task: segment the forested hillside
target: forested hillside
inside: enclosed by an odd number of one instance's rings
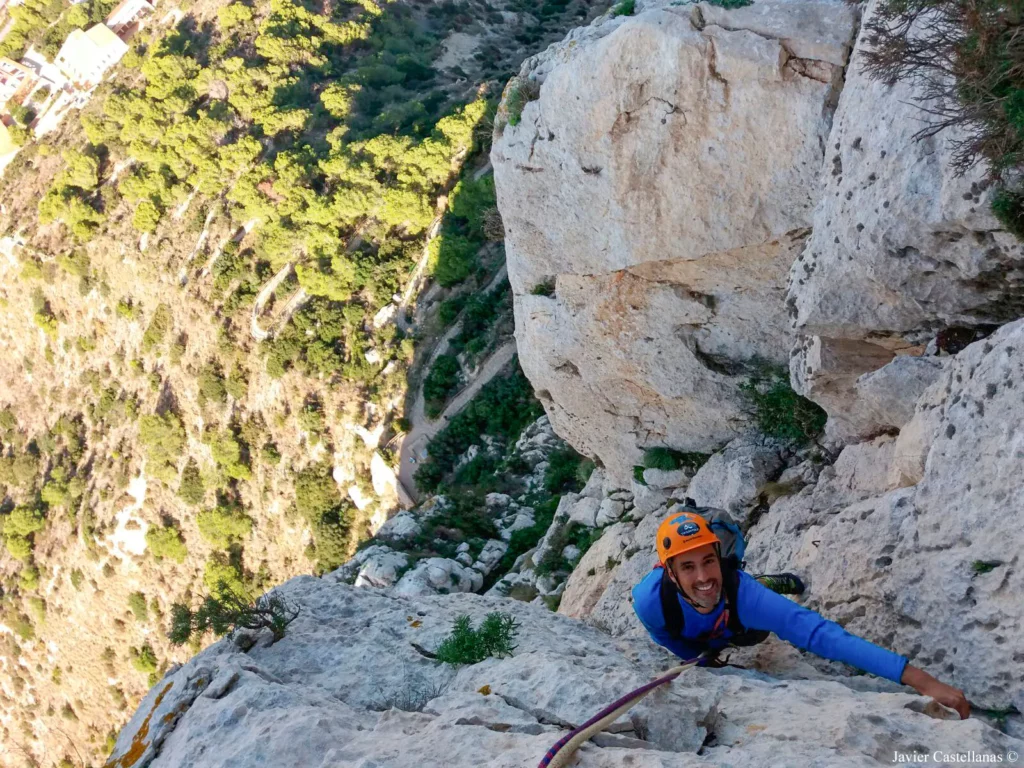
[[[250,594],[296,574],[325,571],[343,563],[395,503],[371,483],[371,457],[402,429],[408,388],[425,377],[430,345],[459,317],[463,323],[452,348],[469,361],[481,355],[509,310],[507,289],[474,293],[499,281],[504,254],[486,157],[497,97],[522,58],[604,8],[584,1],[528,3],[212,2],[158,5],[153,24],[132,39],[132,49],[80,114],[72,112],[57,131],[23,148],[0,182],[0,523],[4,550],[0,557],[0,762],[12,765],[92,765],[104,759],[109,736],[159,673],[191,651],[170,646],[165,635],[171,606],[226,588]],[[21,13],[7,45],[46,44],[56,23],[77,25],[79,12],[60,2]],[[460,380],[443,355],[428,387],[436,410]],[[107,9],[95,0],[79,6],[90,19]]]

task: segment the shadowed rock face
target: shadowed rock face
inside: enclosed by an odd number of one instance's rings
[[[915,415],[897,439],[886,437],[846,448],[833,468],[827,468],[818,484],[775,504],[759,523],[749,549],[755,570],[793,569],[809,579],[812,608],[826,608],[850,630],[905,654],[935,675],[964,689],[972,703],[991,708],[1020,707],[1024,681],[1021,596],[1024,585],[1019,562],[1024,499],[1019,476],[1024,449],[1024,434],[1020,427],[1020,383],[1024,374],[1024,322],[1018,320],[961,352],[918,402]]]
[[[784,364],[792,343],[783,295],[788,270],[804,246],[818,193],[823,150],[855,25],[854,9],[839,2],[773,3],[759,3],[756,13],[724,13],[710,5],[647,7],[639,16],[600,21],[526,62],[520,77],[543,80],[538,100],[527,103],[519,125],[499,127],[492,153],[512,284],[521,364],[542,398],[558,434],[605,464],[612,476],[624,483],[644,447],[667,444],[680,449],[709,450],[737,436],[747,421],[736,387],[754,357]],[[533,295],[535,287],[555,280],[553,296]]]
[[[270,646],[262,636],[246,653],[230,641],[219,642],[167,676],[152,690],[121,734],[109,766],[148,765],[154,768],[253,766],[375,766],[383,768],[478,766],[533,767],[570,724],[577,724],[673,662],[646,641],[618,640],[541,608],[477,595],[425,597],[409,600],[309,577],[298,577],[277,590],[303,610],[284,639]],[[699,669],[654,693],[579,754],[578,765],[589,768],[630,765],[636,768],[762,764],[871,765],[914,743],[929,749],[1003,753],[1022,745],[979,721],[947,722],[924,699],[904,693],[860,692],[832,680],[777,682],[752,672]],[[435,649],[460,613],[469,614],[476,625],[492,610],[513,610],[521,623],[515,655],[458,669],[429,660],[416,648]],[[401,711],[395,703],[422,711]]]

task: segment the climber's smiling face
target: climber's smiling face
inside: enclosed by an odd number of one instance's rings
[[[713,544],[708,544],[672,557],[669,562],[670,571],[677,586],[698,610],[705,613],[714,610],[720,601],[722,586],[722,573],[719,558]]]

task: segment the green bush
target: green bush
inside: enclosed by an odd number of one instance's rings
[[[39,569],[33,565],[24,565],[19,572],[19,587],[24,592],[34,591],[39,588],[40,575]]]
[[[47,608],[45,600],[40,597],[30,597],[28,600],[30,610],[36,621],[36,623],[41,625],[45,623],[47,612]]]
[[[142,340],[142,348],[143,352],[148,352],[154,347],[162,343],[173,324],[173,316],[170,307],[166,304],[160,304],[155,311],[149,325],[144,333]]]
[[[219,637],[241,629],[257,630],[263,628],[270,629],[275,640],[283,638],[288,626],[299,615],[299,609],[274,592],[262,596],[253,601],[230,590],[222,590],[215,596],[205,596],[195,610],[182,603],[173,604],[169,640],[177,646],[200,638],[210,630]]]
[[[428,267],[430,273],[443,287],[449,287],[461,282],[469,276],[475,266],[478,243],[461,234],[442,232],[430,242],[429,248]]]
[[[1024,240],[1024,190],[1017,190],[1001,189],[994,195],[991,206],[993,213],[1006,230],[1010,232],[1018,238]]]
[[[445,354],[437,357],[424,382],[423,389],[426,415],[431,419],[435,419],[440,416],[449,397],[456,392],[461,382],[461,368],[457,358],[453,355]]]
[[[235,480],[249,480],[251,476],[250,461],[248,453],[248,447],[230,431],[225,431],[214,438],[210,444],[213,457],[219,467],[228,478]]]
[[[148,607],[145,595],[141,592],[133,592],[129,595],[128,602],[129,608],[134,615],[136,620],[143,623],[148,622]]]
[[[633,15],[635,12],[635,0],[622,0],[612,8],[611,15],[614,17],[626,15]],[[729,0],[717,0],[717,2],[712,1],[715,4],[721,4],[724,2],[729,2]],[[745,0],[744,5],[752,1],[750,0]]]
[[[643,457],[643,468],[650,468],[668,471],[684,468],[694,472],[704,465],[710,459],[710,454],[695,452],[683,452],[664,447],[655,447],[646,450]]]
[[[205,488],[198,465],[194,458],[190,457],[182,473],[181,480],[179,484],[178,496],[187,503],[194,506],[202,503],[205,496]]]
[[[199,391],[199,401],[201,405],[209,401],[218,404],[225,404],[228,396],[224,378],[218,364],[212,362],[205,365],[200,371],[197,380]]]
[[[821,433],[827,420],[827,414],[818,405],[796,393],[790,386],[788,372],[782,368],[763,366],[761,370],[739,386],[740,390],[747,399],[752,408],[755,421],[760,431],[768,436],[803,441],[812,439]]]
[[[552,452],[549,457],[549,466],[545,473],[544,480],[544,487],[547,492],[554,494],[579,491],[588,479],[595,466],[593,462],[580,455],[570,446],[566,446]]]
[[[438,660],[452,665],[475,664],[491,657],[502,658],[512,655],[517,646],[514,643],[520,625],[511,614],[506,613],[492,612],[487,615],[478,629],[473,629],[470,617],[466,614],[456,618],[451,635],[443,640],[436,652]]]
[[[156,672],[158,665],[158,661],[154,650],[148,642],[137,648],[132,647],[129,652],[129,656],[133,667],[138,671],[146,675]]]
[[[508,117],[508,125],[517,126],[521,121],[522,112],[526,104],[539,98],[540,87],[535,81],[517,78],[508,90],[505,101],[505,107]],[[634,0],[623,0],[630,3]]]
[[[70,573],[70,580],[73,587],[76,591],[80,591],[81,587],[84,582],[84,575],[82,571],[76,568]]]
[[[163,527],[151,526],[146,533],[146,541],[151,553],[159,560],[167,558],[178,563],[183,563],[187,555],[187,548],[180,531],[176,526],[168,525]]]
[[[960,176],[980,162],[986,163],[989,180],[1005,186],[992,200],[992,210],[1007,229],[1019,237],[1024,233],[1024,189],[1020,186],[1019,171],[1024,153],[1024,80],[1020,75],[1024,57],[1019,41],[1022,30],[1021,12],[1015,5],[994,0],[882,0],[865,26],[865,71],[890,85],[901,79],[913,82],[925,118],[915,138],[931,137],[948,128],[958,128],[956,137],[948,142],[952,152],[951,166]]]
[[[205,563],[203,582],[209,593],[219,599],[229,595],[234,595],[247,598],[249,594],[240,565],[236,559],[230,558],[221,553],[216,553]]]
[[[531,291],[531,295],[536,295],[548,297],[554,297],[556,290],[556,280],[553,278],[548,278],[535,285]]]
[[[199,513],[197,520],[199,530],[204,539],[216,548],[227,549],[231,544],[241,542],[250,535],[253,525],[253,521],[237,503],[222,501],[215,507]]]
[[[14,617],[11,623],[11,627],[15,634],[23,641],[29,641],[35,639],[35,628],[30,618],[24,614],[20,614]]]
[[[153,476],[167,483],[173,482],[177,475],[177,467],[185,442],[185,433],[180,420],[176,415],[169,411],[161,415],[155,414],[143,416],[139,421],[140,439],[147,453],[148,462],[147,468]]]
[[[529,382],[517,365],[510,375],[496,378],[486,384],[466,408],[452,418],[430,443],[428,448],[429,456],[416,472],[415,477],[418,488],[427,493],[434,493],[450,474],[459,458],[471,445],[479,443],[483,434],[505,445],[513,443],[525,427],[542,415],[543,409],[535,398]]]

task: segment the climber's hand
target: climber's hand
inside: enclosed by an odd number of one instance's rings
[[[914,688],[920,695],[932,698],[941,704],[958,712],[962,720],[970,716],[970,706],[962,690],[957,689],[941,682],[922,670],[908,664],[900,681]]]

